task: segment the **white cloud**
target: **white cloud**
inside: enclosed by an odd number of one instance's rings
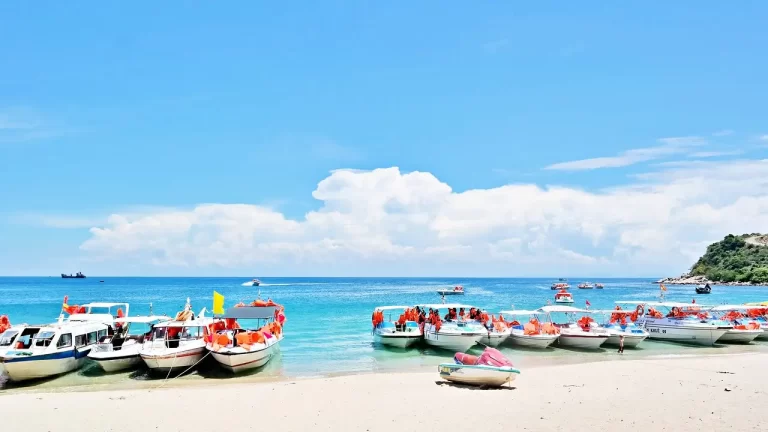
[[[768,141],[768,135],[763,135],[759,137],[759,140],[764,141]]]
[[[687,155],[688,157],[695,158],[707,158],[727,156],[731,156],[740,155],[744,153],[742,150],[734,150],[730,151],[706,151],[694,152]]]
[[[142,215],[112,215],[105,226],[90,229],[91,237],[80,246],[87,254],[107,260],[128,260],[177,269],[260,269],[259,274],[372,275],[494,275],[523,276],[559,274],[578,275],[669,275],[684,271],[704,250],[705,245],[730,233],[768,231],[768,160],[753,161],[713,162],[665,169],[648,175],[635,184],[607,190],[587,191],[564,187],[541,187],[530,183],[458,192],[427,172],[402,173],[397,167],[370,171],[336,170],[320,182],[312,195],[323,205],[296,221],[266,207],[244,204],[204,204],[188,210],[164,210]]]
[[[662,138],[658,140],[664,145],[653,147],[634,149],[626,151],[616,156],[585,159],[558,163],[547,166],[545,169],[552,170],[563,170],[567,171],[590,170],[604,168],[615,168],[629,166],[637,163],[649,161],[672,155],[683,153],[687,151],[693,146],[704,144],[706,142],[703,138],[694,136],[687,136],[683,137],[674,137]]]
[[[40,115],[32,110],[25,108],[9,108],[0,111],[0,143],[16,143],[41,140],[52,138],[62,135],[64,131],[55,129],[45,125]]]

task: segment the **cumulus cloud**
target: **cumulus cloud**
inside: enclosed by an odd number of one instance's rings
[[[428,172],[402,172],[396,167],[368,171],[336,170],[320,182],[312,194],[322,205],[296,221],[268,207],[246,204],[202,204],[188,210],[164,210],[142,215],[112,215],[104,226],[91,228],[91,236],[80,248],[99,259],[124,259],[180,268],[192,268],[269,269],[284,274],[290,268],[312,269],[313,274],[380,275],[420,274],[425,275],[537,275],[570,274],[663,275],[686,270],[710,243],[729,233],[768,231],[768,160],[705,163],[667,168],[640,178],[636,183],[606,190],[588,191],[567,187],[516,184],[458,192]]]
[[[623,152],[616,156],[592,158],[558,163],[547,166],[545,169],[570,171],[591,170],[603,168],[618,168],[658,159],[668,156],[686,152],[692,146],[700,145],[706,143],[703,138],[695,136],[686,136],[684,137],[674,137],[662,138],[658,140],[663,145],[652,147],[633,149]]]

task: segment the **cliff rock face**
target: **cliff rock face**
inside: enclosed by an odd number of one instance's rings
[[[693,265],[689,274],[685,274],[679,277],[662,279],[658,283],[677,284],[695,284],[714,283],[734,285],[768,285],[768,236],[754,233],[738,236],[728,235],[722,241],[711,244],[704,255]]]

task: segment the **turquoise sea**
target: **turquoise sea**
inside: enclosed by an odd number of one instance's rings
[[[255,299],[260,292],[263,299],[271,298],[286,307],[285,339],[281,344],[281,355],[261,370],[239,379],[248,380],[307,377],[357,373],[412,370],[432,366],[452,358],[453,353],[422,348],[396,352],[372,344],[370,317],[374,307],[384,305],[410,305],[441,302],[435,290],[461,284],[467,295],[448,297],[449,302],[454,301],[477,306],[491,312],[509,308],[528,309],[541,307],[555,296],[549,285],[558,279],[471,278],[263,278],[261,287],[245,287],[241,284],[253,278],[178,278],[96,277],[84,279],[62,279],[58,277],[0,277],[0,315],[8,315],[13,323],[46,323],[56,321],[64,296],[69,295],[69,304],[81,304],[94,301],[129,302],[131,315],[147,315],[152,305],[154,313],[173,315],[182,308],[188,296],[196,313],[205,306],[210,309],[214,290],[224,295],[227,306]],[[570,279],[577,307],[583,307],[588,299],[592,309],[609,309],[616,300],[652,300],[658,297],[660,288],[650,279],[594,279],[606,286],[601,290],[579,290],[575,287],[581,280]],[[142,371],[105,376],[92,367],[87,367],[77,373],[25,386],[21,389],[75,389],[81,386],[151,386],[157,384]],[[689,302],[695,297],[700,304],[739,303],[768,300],[768,290],[764,287],[745,287],[715,286],[711,295],[695,295],[693,286],[668,286],[667,300]],[[502,350],[521,368],[554,363],[599,361],[618,356],[613,350],[591,353],[551,349],[544,351],[526,351],[502,346]],[[745,351],[768,351],[768,344],[698,348],[648,341],[638,350],[627,350],[623,358],[694,354],[727,353]],[[225,376],[215,371],[204,371],[179,378],[174,384],[204,380],[219,380]]]

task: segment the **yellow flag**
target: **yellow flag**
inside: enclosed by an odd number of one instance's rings
[[[213,314],[220,314],[218,315],[224,314],[224,296],[215,291],[213,293]]]

